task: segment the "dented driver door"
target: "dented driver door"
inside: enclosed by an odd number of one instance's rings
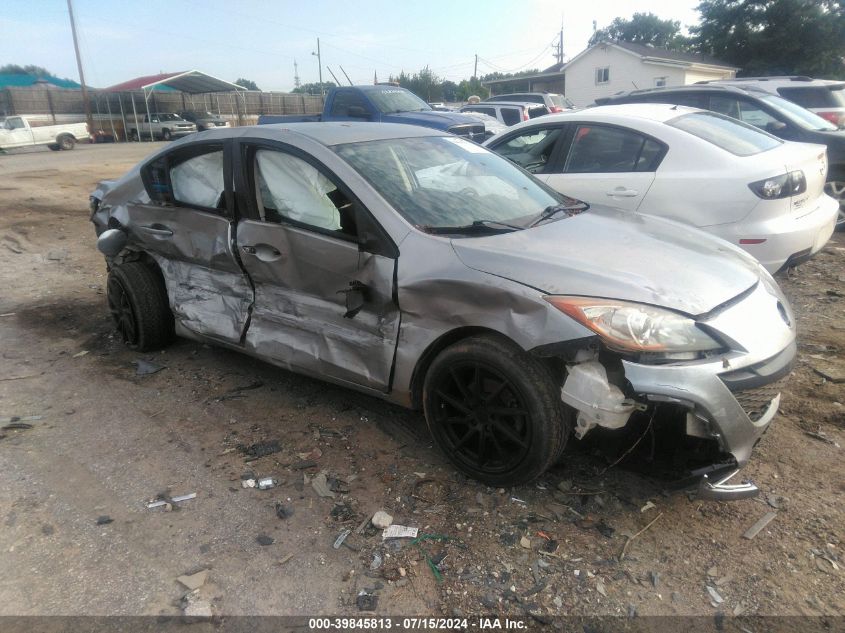
[[[395,255],[382,249],[377,237],[362,245],[361,232],[371,236],[379,231],[367,212],[335,175],[309,156],[290,148],[284,151],[273,145],[247,144],[238,152],[245,164],[240,171],[253,218],[238,222],[237,241],[241,260],[255,287],[255,302],[244,344],[258,355],[290,369],[384,391],[388,390],[399,325],[399,314],[393,294]]]
[[[154,258],[162,272],[176,323],[186,331],[227,343],[240,344],[253,298],[252,288],[234,253],[232,241],[233,201],[229,142],[187,144],[162,155],[142,168],[142,178],[150,198],[150,203],[134,202],[127,205],[128,222],[126,226],[131,242]]]

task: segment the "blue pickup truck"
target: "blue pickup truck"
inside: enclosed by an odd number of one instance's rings
[[[422,126],[446,131],[480,143],[498,130],[486,129],[485,124],[480,118],[473,115],[433,110],[427,103],[408,90],[397,86],[389,85],[364,85],[333,88],[327,95],[322,114],[310,116],[294,115],[260,115],[258,124],[328,121],[361,121],[401,123]]]

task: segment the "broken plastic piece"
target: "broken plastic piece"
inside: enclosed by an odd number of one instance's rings
[[[337,550],[341,547],[346,538],[351,534],[352,530],[348,528],[341,531],[341,532],[333,544],[333,548]]]
[[[391,538],[416,538],[418,533],[418,528],[393,524],[383,530],[382,536],[384,540]]]
[[[264,490],[268,489],[273,488],[278,484],[275,479],[271,477],[265,477],[257,480],[257,486],[260,490]]]
[[[589,430],[596,426],[600,426],[611,429],[617,429],[623,427],[636,407],[635,403],[626,399],[620,388],[609,383],[605,367],[596,361],[589,361],[568,367],[568,375],[561,391],[561,399],[567,404],[578,410],[575,433],[578,439],[582,439]]]
[[[176,503],[196,498],[198,493],[189,493],[189,494],[173,497],[168,500],[159,500],[148,502],[146,507],[150,509],[164,506],[170,503]]]

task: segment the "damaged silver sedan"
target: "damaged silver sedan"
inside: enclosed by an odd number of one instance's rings
[[[91,198],[92,216],[109,269],[108,303],[122,338],[134,350],[164,347],[175,334],[243,351],[281,367],[341,384],[424,412],[431,433],[448,458],[467,475],[495,486],[529,482],[559,460],[570,437],[608,441],[649,432],[657,439],[673,437],[686,456],[678,465],[707,495],[724,498],[753,494],[754,485],[724,482],[746,461],[778,409],[780,381],[789,373],[796,351],[792,310],[771,276],[744,252],[716,238],[675,222],[588,205],[558,194],[506,160],[464,139],[424,128],[392,124],[306,123],[208,131],[171,144],[116,182],[103,182]]]

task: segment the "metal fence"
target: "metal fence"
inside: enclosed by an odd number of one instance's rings
[[[208,111],[220,114],[234,125],[253,125],[260,114],[319,114],[322,110],[322,101],[320,96],[275,92],[247,91],[212,93],[192,95],[176,91],[152,91],[148,97],[150,112]],[[83,121],[85,111],[81,90],[48,88],[7,88],[0,90],[0,115],[34,115],[54,122],[77,118]],[[147,111],[144,92],[111,93],[99,90],[89,90],[88,94],[91,107],[97,127],[119,139],[126,139],[125,124],[133,120],[135,116],[142,117]]]

